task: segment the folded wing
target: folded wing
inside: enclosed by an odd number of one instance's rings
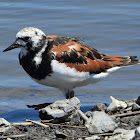
[[[136,56],[124,56],[126,57],[118,56],[108,56],[104,54],[103,54],[95,49],[83,44],[79,42],[80,39],[72,37],[53,36],[48,35],[47,38],[47,39],[50,43],[52,46],[52,47],[49,53],[54,53],[55,57],[53,58],[58,61],[60,62],[58,63],[65,63],[66,66],[71,68],[75,68],[76,70],[80,72],[85,71],[83,72],[88,72],[91,74],[95,73],[96,74],[103,72],[107,72],[108,69],[118,66],[121,67],[132,65],[139,63],[140,63],[140,61],[136,60]]]

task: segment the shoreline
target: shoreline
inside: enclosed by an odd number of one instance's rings
[[[80,102],[78,98],[74,97],[73,99],[67,100],[56,101],[54,104],[40,110],[39,111],[39,116],[41,120],[39,121],[35,121],[27,119],[25,122],[9,123],[5,119],[1,119],[0,124],[0,139],[6,139],[29,140],[27,139],[34,140],[52,140],[59,139],[71,140],[75,139],[82,140],[111,140],[120,139],[118,140],[124,139],[128,140],[131,139],[135,140],[139,140],[140,136],[140,97],[137,98],[130,101],[120,101],[112,97],[111,96],[112,102],[108,107],[103,103],[95,105],[92,109],[84,113],[80,110]],[[52,110],[49,109],[52,108]]]

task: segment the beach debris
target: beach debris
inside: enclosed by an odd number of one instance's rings
[[[93,111],[106,111],[107,109],[107,108],[105,103],[101,103],[96,105],[90,110]]]
[[[11,126],[0,126],[0,134],[4,134],[5,132],[11,128]]]
[[[140,106],[140,96],[136,99],[136,103]]]
[[[44,124],[48,125],[52,126],[50,125],[55,126],[68,127],[73,128],[77,128],[86,129],[86,127],[82,126],[71,125],[59,124],[50,123],[46,123],[43,121]]]
[[[140,127],[137,127],[135,130],[135,135],[133,139],[135,140],[139,140],[140,138]]]
[[[138,104],[134,103],[132,106],[132,111],[139,111],[140,110],[140,106]]]
[[[80,110],[77,111],[81,118],[86,122],[87,122],[89,118]]]
[[[85,138],[85,140],[101,140],[101,137],[94,135],[96,136],[93,136]]]
[[[44,120],[41,120],[42,123],[46,125],[50,125],[54,126],[52,125],[57,126],[65,127],[78,128],[85,129],[87,127],[81,126],[71,125],[59,124],[53,123],[49,123]]]
[[[93,138],[98,138],[99,137],[100,139],[101,140],[105,140],[105,137],[108,136],[112,136],[117,135],[122,133],[120,132],[113,133],[115,132],[111,133],[106,133],[96,134],[85,136],[74,137],[76,138],[79,140],[83,140],[82,138],[84,138],[84,140],[86,139],[86,138],[90,138],[88,139]],[[97,136],[98,136],[98,137],[94,137]],[[78,138],[79,138],[80,139],[78,139]]]
[[[134,99],[130,101],[126,101],[127,105],[127,108],[131,107],[132,109],[133,104],[137,104],[136,101],[136,99]]]
[[[24,126],[35,125],[31,122],[20,122],[11,124],[12,126],[16,126],[20,125]],[[26,119],[26,121],[27,121],[27,120]]]
[[[114,131],[114,129],[118,126],[112,118],[104,112],[103,111],[99,112],[100,111],[94,111],[96,112],[92,112],[90,118],[89,117],[88,121],[85,122],[85,126],[87,127],[89,132],[92,134],[98,133],[102,133]]]
[[[140,114],[140,111],[134,111],[136,112],[131,112],[119,114],[112,115],[112,117],[125,117],[129,116],[136,115]]]
[[[136,102],[136,98],[130,101],[121,101],[127,104],[127,107],[120,107],[120,105],[116,106],[116,111],[112,110],[108,111],[105,104],[99,104],[95,105],[94,109],[85,113],[80,110],[80,101],[74,97],[73,99],[67,100],[58,101],[58,103],[54,105],[50,108],[51,112],[58,109],[63,110],[64,117],[62,122],[62,111],[54,112],[54,118],[52,117],[46,120],[35,121],[33,120],[26,119],[27,122],[16,123],[5,125],[2,124],[0,127],[0,139],[24,139],[22,140],[31,139],[29,140],[40,139],[46,140],[55,139],[66,139],[70,140],[74,139],[81,140],[116,140],[139,140],[140,136],[140,113],[139,106]],[[95,111],[97,110],[103,110],[101,111]],[[56,121],[53,120],[58,120]]]
[[[110,97],[112,101],[112,103],[110,103],[110,104],[107,108],[108,111],[115,111],[120,108],[123,109],[127,108],[127,104],[123,101],[120,101],[111,96]]]
[[[27,119],[26,118],[26,122],[32,122],[34,124],[48,128],[48,126],[44,124],[43,124],[40,122],[34,121]]]
[[[55,136],[56,134],[56,138],[66,139],[68,136],[62,132],[61,132],[57,130],[56,129]]]
[[[6,120],[4,118],[0,118],[0,126],[6,125],[10,125],[10,123]]]
[[[7,138],[7,140],[13,140],[11,138]]]
[[[20,126],[18,125],[25,126],[33,126],[34,124],[48,128],[46,127],[51,126],[59,126],[64,127],[77,128],[86,129],[86,127],[82,126],[70,125],[60,124],[52,123],[48,123],[48,121],[47,120],[35,121],[27,119],[26,118],[26,122],[16,123],[11,124],[11,126]]]
[[[17,138],[21,138],[26,136],[26,134],[22,134],[18,135],[14,135],[4,136],[0,136],[0,139],[4,139],[11,138],[9,139],[15,138],[13,139]]]
[[[129,130],[121,129],[117,129],[113,132],[117,132],[115,133],[120,132],[122,133],[117,135],[111,136],[110,136],[107,138],[105,139],[108,140],[133,140],[131,139],[135,140],[133,139],[135,136],[135,130]]]

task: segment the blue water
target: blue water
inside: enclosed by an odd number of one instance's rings
[[[75,0],[76,1],[68,0],[53,0],[49,1],[39,0],[41,1],[33,0],[16,0],[12,1],[8,0],[0,1],[0,114],[12,122],[15,115],[19,121],[23,120],[26,116],[35,119],[34,116],[37,112],[27,108],[26,104],[37,104],[50,101],[51,102],[64,98],[63,94],[59,90],[52,88],[43,86],[36,83],[30,79],[19,64],[18,61],[18,57],[19,49],[4,53],[2,51],[14,42],[16,33],[21,29],[28,26],[36,27],[42,29],[47,34],[53,34],[67,36],[73,36],[82,38],[84,41],[83,43],[95,48],[105,54],[112,55],[116,55],[129,56],[136,55],[140,58],[140,1],[136,0],[128,0],[124,1],[116,0]],[[99,103],[110,103],[111,101],[109,97],[111,95],[120,100],[129,100],[138,97],[140,94],[140,65],[136,65],[136,66],[125,68],[111,75],[100,83],[75,89],[75,94],[80,100],[82,105],[87,107]]]

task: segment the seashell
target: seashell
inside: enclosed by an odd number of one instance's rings
[[[109,111],[114,111],[118,109],[119,108],[123,108],[123,109],[127,108],[127,104],[123,101],[120,101],[111,96],[110,97],[112,101],[112,104],[111,102],[107,109]]]

